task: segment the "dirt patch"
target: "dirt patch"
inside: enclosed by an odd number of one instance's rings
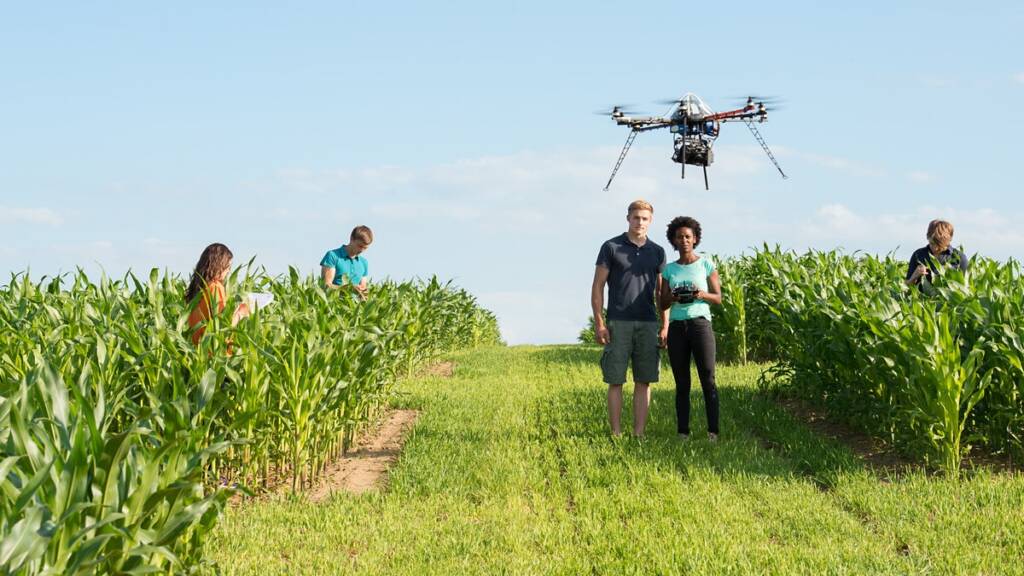
[[[411,428],[419,413],[414,410],[394,410],[385,415],[378,427],[357,440],[357,444],[342,458],[329,465],[317,484],[305,493],[312,502],[322,502],[338,491],[358,494],[380,488],[386,484],[387,472],[397,459],[401,451],[407,433]]]
[[[422,368],[417,375],[421,377],[434,377],[449,378],[453,376],[455,364],[450,361],[445,361]]]
[[[825,411],[794,398],[781,398],[777,400],[781,407],[817,434],[833,439],[845,445],[859,458],[873,468],[891,473],[898,473],[913,469],[921,469],[921,465],[895,452],[883,442],[866,434],[841,423],[829,419]]]
[[[918,471],[927,469],[923,463],[909,458],[896,452],[892,447],[873,437],[829,418],[825,411],[800,400],[792,398],[779,398],[779,405],[797,419],[803,422],[817,434],[831,438],[845,445],[858,457],[872,468],[895,475],[909,471]],[[961,470],[983,468],[994,472],[1019,473],[1024,470],[1020,462],[1016,462],[1009,456],[987,454],[979,451],[973,451],[963,458]]]

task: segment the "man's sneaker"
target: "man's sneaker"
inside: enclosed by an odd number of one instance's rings
[[[718,441],[718,434],[716,433],[709,433],[708,437],[710,442],[714,443]]]

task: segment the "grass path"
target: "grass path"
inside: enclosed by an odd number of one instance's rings
[[[668,370],[654,390],[648,438],[612,440],[606,432],[605,394],[597,366],[598,351],[578,346],[490,348],[454,356],[456,367],[452,378],[429,377],[404,383],[398,405],[423,410],[385,492],[358,496],[341,495],[319,505],[296,499],[253,503],[229,512],[220,523],[211,550],[225,574],[863,574],[1024,574],[1024,477],[980,472],[965,475],[959,482],[916,474],[884,479],[866,469],[846,449],[816,435],[755,393],[758,367],[719,367],[723,440],[714,445],[704,440],[705,424],[698,386],[694,396],[693,439],[681,444],[674,435],[673,394]]]

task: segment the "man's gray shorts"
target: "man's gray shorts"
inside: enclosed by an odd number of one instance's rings
[[[626,380],[627,363],[632,359],[633,381],[641,383],[651,383],[659,381],[660,353],[658,338],[660,323],[656,321],[641,321],[609,320],[607,324],[610,334],[610,343],[605,345],[601,360],[601,365],[604,382],[610,385],[623,385]]]

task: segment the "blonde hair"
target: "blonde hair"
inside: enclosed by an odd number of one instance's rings
[[[645,210],[650,211],[653,215],[653,205],[642,199],[638,199],[629,204],[627,214],[632,214],[632,212],[639,210]]]
[[[929,243],[941,249],[946,249],[951,243],[954,231],[953,225],[949,222],[944,220],[936,219],[929,223],[926,236]]]

